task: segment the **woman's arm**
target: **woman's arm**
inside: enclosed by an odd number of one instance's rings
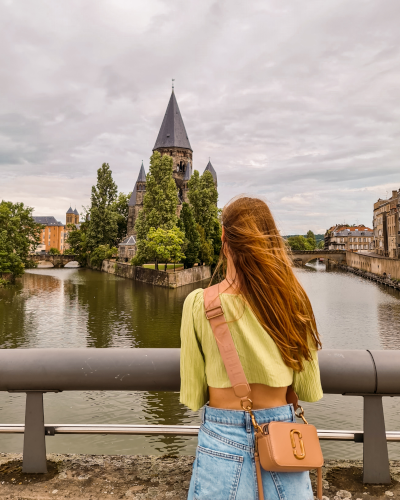
[[[208,400],[208,389],[205,372],[205,363],[200,344],[196,335],[194,324],[194,319],[197,314],[201,314],[203,308],[202,303],[202,289],[198,289],[188,295],[185,301],[183,309],[181,327],[181,346],[180,369],[181,379],[180,402],[195,411],[201,408]]]

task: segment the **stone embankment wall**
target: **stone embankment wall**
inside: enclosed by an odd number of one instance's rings
[[[207,279],[211,279],[211,268],[208,266],[198,266],[180,271],[172,272],[159,271],[147,268],[137,266],[133,266],[127,263],[118,262],[111,260],[104,260],[101,269],[102,271],[122,277],[162,287],[175,288]]]
[[[373,256],[350,252],[346,252],[346,262],[348,266],[370,273],[376,274],[377,275],[390,274],[392,278],[400,279],[400,260],[383,257]]]
[[[51,454],[47,456],[49,473],[45,474],[23,474],[21,468],[21,455],[0,453],[0,500],[16,499],[27,500],[67,499],[92,500],[114,499],[137,500],[186,500],[188,491],[194,457],[188,456],[142,456],[138,455],[124,456],[66,455]],[[325,461],[323,469],[323,500],[338,500],[350,498],[356,500],[400,500],[400,461],[390,462],[392,481],[389,485],[364,485],[362,481],[362,461]],[[315,493],[316,473],[311,471],[311,479]]]

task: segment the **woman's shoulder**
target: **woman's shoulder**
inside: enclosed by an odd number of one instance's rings
[[[196,309],[200,307],[204,302],[203,295],[204,289],[200,288],[199,289],[193,290],[186,298],[184,302],[184,308],[187,309],[187,308]]]

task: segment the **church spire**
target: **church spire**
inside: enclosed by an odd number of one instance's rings
[[[154,147],[152,151],[162,148],[176,147],[185,149],[192,150],[186,131],[173,88],[163,121]]]

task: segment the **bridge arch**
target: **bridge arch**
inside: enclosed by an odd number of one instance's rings
[[[312,261],[319,258],[322,258],[328,262],[333,261],[337,263],[346,263],[346,251],[338,250],[325,251],[324,249],[319,251],[291,251],[292,260],[296,266],[303,266]]]

